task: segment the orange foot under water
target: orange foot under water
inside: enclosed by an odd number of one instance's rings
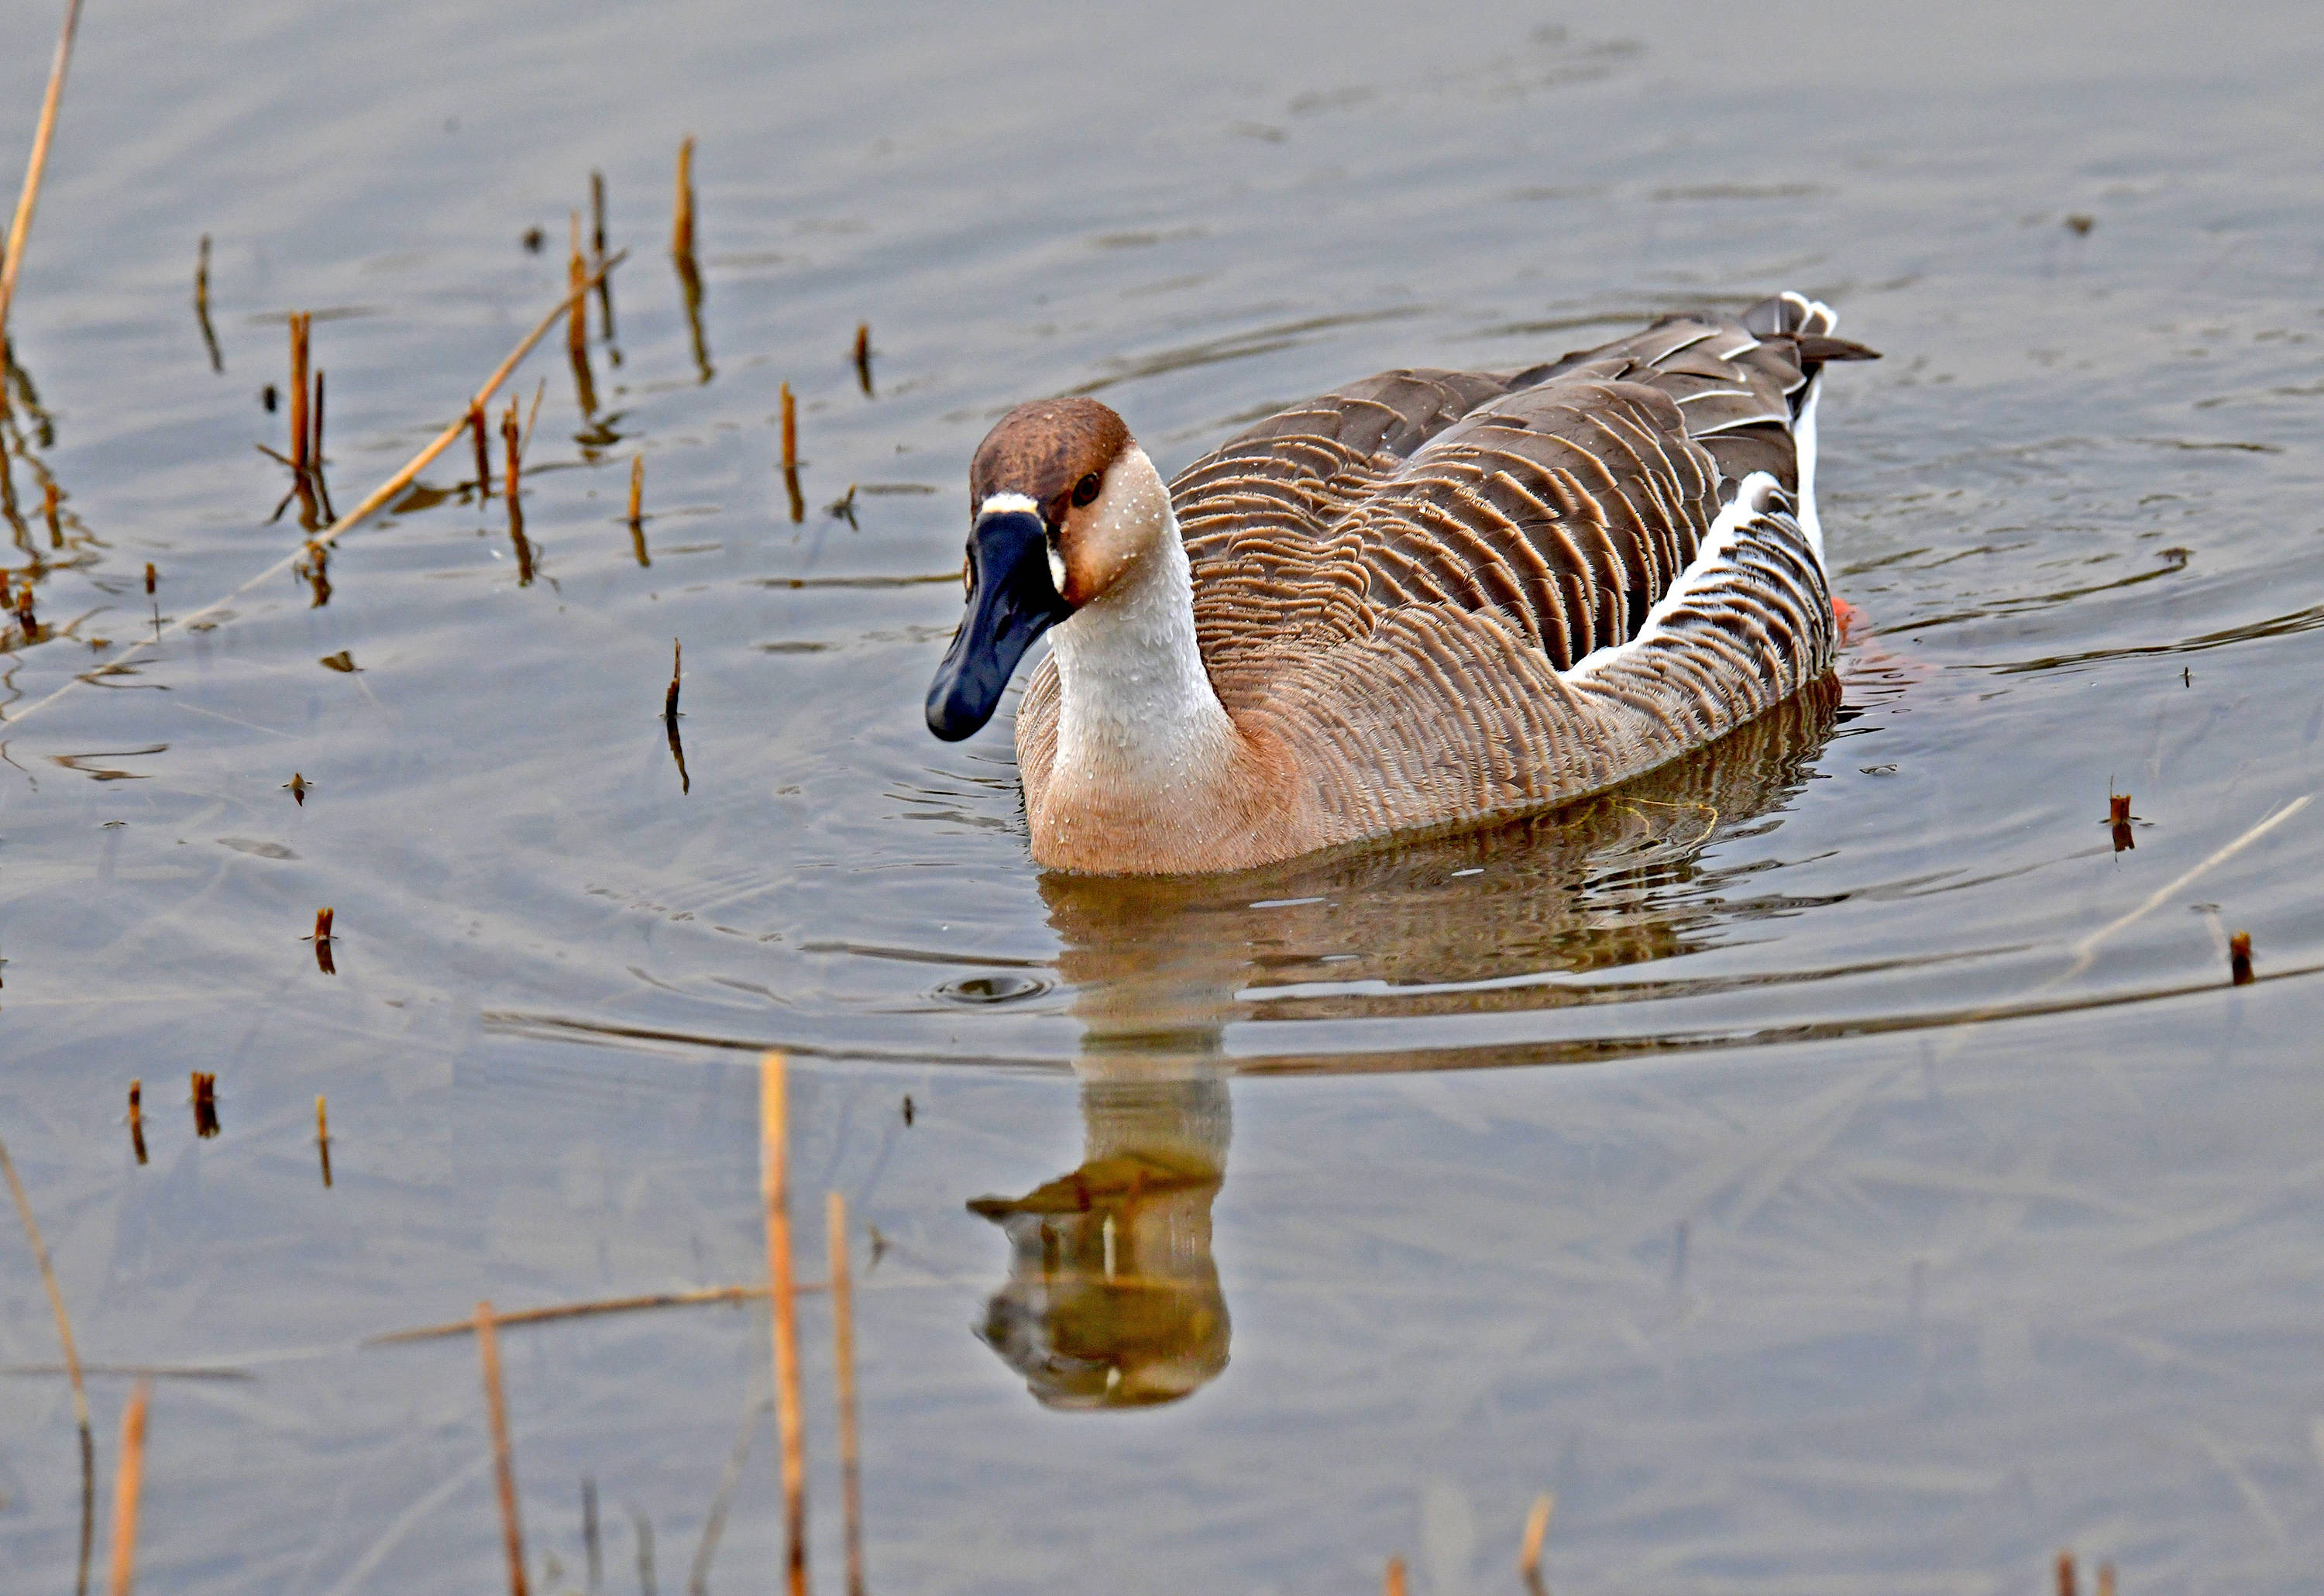
[[[1835,595],[1831,599],[1831,604],[1839,632],[1839,641],[1844,645],[1851,641],[1850,633],[1862,613],[1858,608]]]

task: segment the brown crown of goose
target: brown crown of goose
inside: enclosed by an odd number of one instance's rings
[[[970,474],[972,515],[994,494],[1015,493],[1032,498],[1049,528],[1063,529],[1073,508],[1088,503],[1114,460],[1132,445],[1129,430],[1120,417],[1105,404],[1085,397],[1034,401],[1013,409],[991,429],[975,453]]]

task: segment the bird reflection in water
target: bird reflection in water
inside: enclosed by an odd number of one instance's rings
[[[1801,785],[1841,715],[1838,681],[1830,678],[1709,749],[1600,798],[1499,828],[1370,845],[1227,875],[1155,878],[1045,875],[1039,887],[1062,945],[1056,968],[1073,990],[1086,1144],[1081,1166],[1019,1197],[983,1196],[968,1206],[1002,1229],[1010,1241],[1010,1278],[991,1298],[979,1333],[1045,1406],[1073,1410],[1148,1407],[1187,1397],[1228,1365],[1230,1315],[1212,1254],[1212,1207],[1223,1184],[1231,1124],[1225,1031],[1230,1023],[1476,1014],[1603,1000],[1601,994],[1504,978],[1636,965],[1708,947],[1741,910],[1725,902],[1706,845],[1764,821]],[[1548,1062],[1588,1055],[1545,1047],[1268,1060],[1268,1068],[1422,1067],[1461,1063]]]

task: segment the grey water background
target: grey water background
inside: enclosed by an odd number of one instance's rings
[[[283,382],[283,312],[312,309],[342,507],[409,457],[562,290],[566,216],[607,175],[621,364],[598,347],[592,418],[552,344],[517,379],[547,379],[524,509],[540,572],[521,586],[501,511],[465,494],[465,448],[422,475],[429,493],[340,544],[326,606],[289,577],[0,735],[0,1125],[47,1231],[86,1360],[232,1371],[156,1388],[139,1573],[153,1592],[478,1591],[503,1578],[474,1357],[465,1341],[359,1350],[366,1333],[507,1307],[756,1278],[755,1048],[792,1049],[802,1217],[835,1187],[884,1245],[859,1305],[871,1585],[882,1591],[1365,1591],[1397,1551],[1426,1592],[1508,1590],[1526,1504],[1556,1491],[1548,1570],[1561,1591],[2029,1591],[2059,1546],[2117,1563],[2125,1592],[2305,1591],[2324,1552],[2317,913],[2319,726],[2324,38],[2301,5],[1311,6],[156,5],[91,5],[10,330],[53,435],[18,398],[41,619],[69,632],[0,661],[11,718],[149,631],[145,561],[165,619],[216,600],[294,549],[259,385]],[[955,615],[965,457],[994,415],[1030,394],[1097,392],[1170,471],[1248,417],[1386,365],[1534,361],[1686,305],[1732,307],[1785,285],[1820,294],[1885,361],[1834,372],[1824,405],[1823,518],[1855,627],[1840,700],[1572,816],[1215,882],[1139,887],[1044,879],[1025,858],[1006,721],[958,748],[927,739],[918,703]],[[699,1307],[506,1333],[517,1463],[537,1589],[581,1588],[580,1481],[598,1483],[609,1591],[637,1591],[637,1524],[651,1525],[659,1590],[682,1590],[739,1429],[765,1394],[763,1311]],[[1040,1334],[1038,1279],[971,1198],[1024,1194],[1126,1147],[1224,1167],[1173,1217],[1182,1399],[1129,1412],[1046,1406],[976,1333]],[[13,1239],[1,1243],[0,1557],[10,1591],[69,1588],[79,1512],[71,1412],[37,1274]],[[714,1591],[771,1584],[780,1527],[762,1417],[708,1580]],[[49,61],[51,8],[9,0],[0,168],[15,171]],[[696,134],[706,374],[665,250],[675,145]],[[838,1573],[825,1309],[808,1301],[816,1574]],[[774,461],[779,384],[800,396],[807,512],[794,523]],[[685,643],[685,793],[659,717],[674,637]],[[189,305],[195,239],[212,235],[216,374]],[[194,1139],[180,1083],[217,1072],[224,1133]],[[645,457],[649,567],[620,522],[632,455]],[[138,1167],[121,1117],[129,1078],[144,1078],[152,1164]],[[103,1476],[128,1382],[92,1378]],[[63,487],[70,548],[49,553],[35,467]],[[2252,932],[2261,981],[2227,988],[2226,933]],[[311,1100],[330,1100],[336,1186],[316,1173]],[[2109,844],[2108,789],[2135,795],[2136,850]],[[336,977],[299,937],[337,908]],[[871,398],[847,359],[859,320],[878,350]]]

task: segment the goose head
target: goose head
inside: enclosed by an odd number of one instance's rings
[[[1041,633],[1102,599],[1171,527],[1168,490],[1117,413],[1094,399],[1069,398],[1027,402],[1008,413],[980,444],[971,468],[972,523],[964,571],[968,609],[927,696],[926,718],[931,732],[948,742],[968,737],[989,722],[1019,660]]]

